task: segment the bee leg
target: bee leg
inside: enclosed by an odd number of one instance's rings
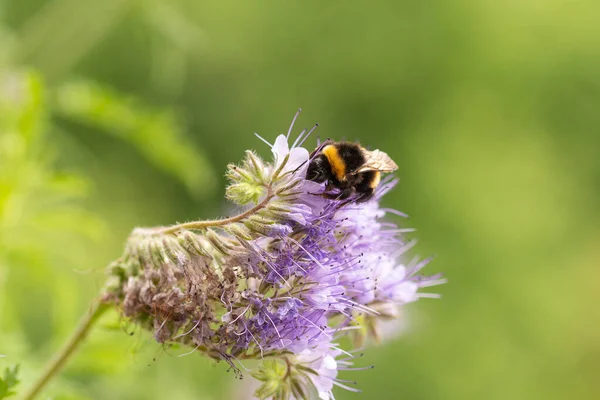
[[[328,182],[326,185],[324,192],[320,193],[309,193],[309,194],[323,197],[329,199],[336,199],[338,195],[339,194],[328,193],[331,192],[335,187],[332,182]]]
[[[338,209],[352,202],[358,203],[362,203],[367,201],[373,197],[374,193],[374,189],[369,188],[365,189],[366,188],[360,188],[357,191],[354,187],[345,190],[351,193],[342,198],[347,199],[338,206]],[[352,196],[356,193],[359,194],[356,196]]]
[[[349,198],[353,196],[356,192],[356,191],[355,187],[351,186],[347,188],[342,190],[337,198],[340,200],[344,200]]]
[[[325,192],[325,193],[316,194],[324,198],[331,200],[338,200],[342,197],[339,196],[342,196],[342,193],[329,193]]]
[[[330,194],[328,195],[332,197],[326,197],[335,200],[345,200],[340,203],[337,207],[338,209],[349,203],[353,201],[352,197],[356,192],[355,188],[353,187],[349,187],[347,188],[342,190],[340,193],[336,194]]]
[[[374,194],[374,189],[372,188],[368,188],[368,189],[362,192],[361,193],[356,199],[355,201],[358,203],[366,202],[372,198]]]
[[[331,200],[343,200],[347,199],[357,192],[355,190],[353,187],[350,187],[342,190],[338,193],[333,193],[325,192],[321,194],[320,195],[325,198]]]

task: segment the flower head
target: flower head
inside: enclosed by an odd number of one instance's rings
[[[340,336],[351,334],[359,345],[368,337],[379,338],[382,322],[398,317],[400,307],[423,296],[418,289],[443,282],[440,276],[424,277],[419,273],[429,260],[403,263],[403,254],[414,243],[403,238],[404,229],[384,220],[385,215],[398,212],[379,207],[379,201],[397,182],[392,178],[383,179],[374,197],[365,203],[324,198],[325,185],[306,180],[306,170],[311,160],[309,151],[301,146],[311,132],[304,131],[290,147],[287,136],[280,134],[271,146],[274,161],[266,162],[249,150],[242,165],[229,165],[227,175],[230,181],[226,198],[245,208],[238,216],[220,220],[193,222],[174,226],[134,230],[123,255],[110,269],[113,280],[107,298],[117,303],[125,316],[153,331],[157,341],[183,343],[218,360],[226,360],[235,370],[235,361],[241,359],[268,359],[254,376],[264,383],[256,393],[259,398],[305,398],[311,393],[322,399],[329,399],[334,385],[355,391],[337,377],[338,370],[347,368],[352,357],[333,344]]]

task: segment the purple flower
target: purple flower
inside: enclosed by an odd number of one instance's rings
[[[398,316],[401,307],[422,297],[434,297],[420,292],[421,288],[443,283],[441,276],[425,277],[419,274],[430,259],[404,264],[403,255],[414,243],[403,238],[405,230],[384,219],[389,214],[402,214],[379,206],[379,200],[398,183],[392,177],[383,179],[374,198],[365,203],[343,202],[322,197],[325,186],[305,179],[310,152],[301,146],[308,136],[304,131],[290,147],[286,135],[279,135],[271,147],[274,157],[273,163],[266,163],[250,150],[241,166],[229,165],[227,175],[231,182],[226,197],[245,208],[238,216],[222,220],[182,224],[173,227],[137,230],[132,234],[123,257],[113,264],[111,271],[114,279],[109,295],[121,308],[124,315],[153,331],[159,342],[181,342],[218,360],[225,360],[234,368],[238,359],[278,359],[278,362],[266,362],[255,376],[264,383],[257,393],[260,398],[300,398],[314,392],[320,399],[329,399],[334,385],[355,390],[337,378],[338,370],[349,368],[351,356],[332,344],[338,337],[349,334],[360,344],[371,334],[378,340],[384,324]]]

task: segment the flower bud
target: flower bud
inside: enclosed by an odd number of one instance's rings
[[[227,199],[239,205],[244,205],[250,203],[258,203],[259,199],[263,195],[265,191],[263,186],[248,182],[240,183],[229,185],[226,190],[226,195]]]

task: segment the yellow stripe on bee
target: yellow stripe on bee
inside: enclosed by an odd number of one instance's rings
[[[327,158],[333,173],[339,181],[344,181],[346,173],[346,168],[344,160],[340,156],[338,152],[337,148],[331,145],[326,145],[322,150],[322,152]]]
[[[369,186],[371,189],[375,189],[379,185],[381,178],[381,174],[379,171],[375,171],[375,174],[372,181],[370,183],[369,181]]]

